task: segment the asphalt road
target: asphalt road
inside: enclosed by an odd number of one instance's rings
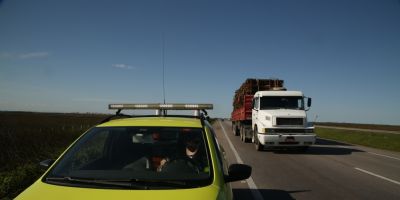
[[[313,146],[307,151],[302,153],[294,151],[282,150],[256,152],[253,143],[241,143],[239,136],[234,136],[231,130],[231,122],[226,120],[214,122],[214,127],[219,142],[225,150],[227,159],[229,163],[238,163],[242,162],[251,166],[253,169],[251,178],[246,181],[242,181],[231,183],[235,199],[316,199],[382,199],[386,200],[395,199],[400,199],[400,153],[381,150],[331,141],[318,139],[317,144]]]

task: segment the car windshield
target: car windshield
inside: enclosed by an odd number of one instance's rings
[[[296,109],[303,110],[304,108],[304,101],[302,97],[298,96],[271,96],[267,97],[261,97],[260,105],[260,109],[262,110],[275,109]]]
[[[210,160],[207,145],[203,131],[199,128],[153,127],[98,127],[92,129],[85,134],[75,145],[71,147],[61,159],[43,179],[46,182],[55,184],[74,185],[93,187],[129,187],[134,185],[144,189],[148,188],[157,189],[157,188],[196,187],[209,184],[211,180]]]

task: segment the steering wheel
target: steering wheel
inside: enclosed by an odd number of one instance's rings
[[[198,165],[194,160],[188,157],[176,157],[178,158],[173,158],[168,161],[162,166],[160,171],[163,172],[178,172],[195,173],[199,174],[200,173],[200,169]]]

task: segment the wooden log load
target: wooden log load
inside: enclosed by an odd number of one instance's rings
[[[243,106],[244,95],[253,95],[258,91],[264,91],[273,90],[277,88],[283,88],[284,81],[279,79],[246,79],[246,80],[240,87],[240,88],[235,91],[235,95],[233,100],[233,104],[234,110]]]

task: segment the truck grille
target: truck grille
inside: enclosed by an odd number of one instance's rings
[[[276,124],[279,125],[303,125],[303,120],[304,122],[303,118],[276,118]]]
[[[275,133],[287,134],[302,133],[306,133],[306,130],[304,129],[274,129],[275,131]]]

